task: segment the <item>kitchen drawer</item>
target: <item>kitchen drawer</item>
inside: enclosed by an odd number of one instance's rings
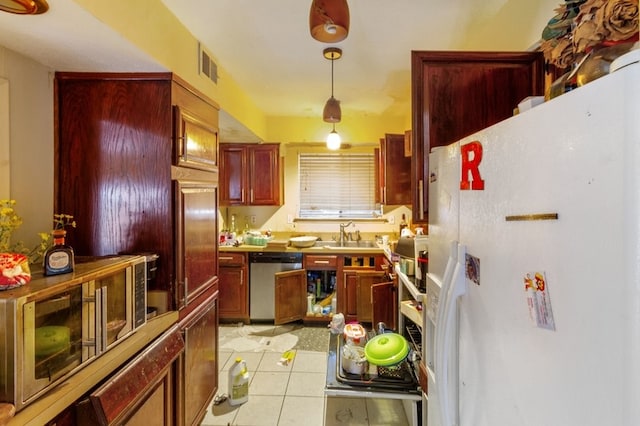
[[[246,264],[246,255],[247,254],[243,253],[219,252],[218,256],[219,266],[242,266]]]
[[[306,269],[329,268],[336,268],[338,264],[337,256],[333,255],[306,255],[304,258],[304,266]]]

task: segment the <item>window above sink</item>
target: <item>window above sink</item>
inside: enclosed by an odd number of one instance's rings
[[[300,153],[298,159],[300,204],[299,219],[375,219],[382,216],[381,205],[376,202],[376,178],[375,155],[371,153]]]

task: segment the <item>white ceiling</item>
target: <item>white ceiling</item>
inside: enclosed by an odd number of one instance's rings
[[[350,32],[346,40],[332,45],[343,49],[343,57],[334,63],[335,79],[335,97],[341,101],[343,114],[406,116],[410,108],[410,50],[524,50],[535,43],[559,0],[361,0],[349,0],[351,20]],[[311,39],[308,23],[311,0],[161,0],[207,49],[222,68],[231,76],[267,116],[321,116],[323,107],[331,92],[331,63],[323,57],[322,50],[330,45]],[[50,10],[45,15],[21,16],[0,12],[0,45],[22,53],[56,70],[75,71],[165,71],[153,58],[139,50],[71,0],[49,0]],[[224,113],[221,118],[222,131],[237,131],[233,118]]]

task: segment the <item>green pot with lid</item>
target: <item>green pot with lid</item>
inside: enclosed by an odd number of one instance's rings
[[[364,350],[367,361],[371,364],[384,367],[390,367],[398,364],[404,360],[408,355],[410,351],[410,346],[407,340],[401,334],[385,332],[374,337],[367,342]]]

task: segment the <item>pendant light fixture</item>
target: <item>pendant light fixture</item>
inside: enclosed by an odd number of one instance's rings
[[[46,0],[0,0],[0,11],[8,12],[10,13],[27,15],[32,14],[41,14],[46,12],[49,8]]]
[[[341,144],[341,140],[340,136],[335,129],[335,123],[340,122],[341,120],[341,114],[340,101],[334,98],[334,61],[342,56],[342,49],[335,47],[330,47],[323,50],[323,55],[326,59],[331,60],[331,96],[326,103],[323,110],[323,121],[333,123],[333,128],[327,138],[327,148],[331,150],[336,150],[340,148]]]
[[[331,60],[331,96],[326,103],[323,110],[323,119],[325,122],[336,123],[341,121],[341,114],[340,101],[334,98],[334,74],[333,69],[334,61],[338,59],[342,56],[342,52],[341,48],[332,47],[324,49],[323,54],[325,58]]]
[[[312,37],[320,42],[329,43],[335,43],[343,40],[348,36],[350,18],[348,5],[346,0],[313,0],[311,5],[309,17],[310,32]]]

